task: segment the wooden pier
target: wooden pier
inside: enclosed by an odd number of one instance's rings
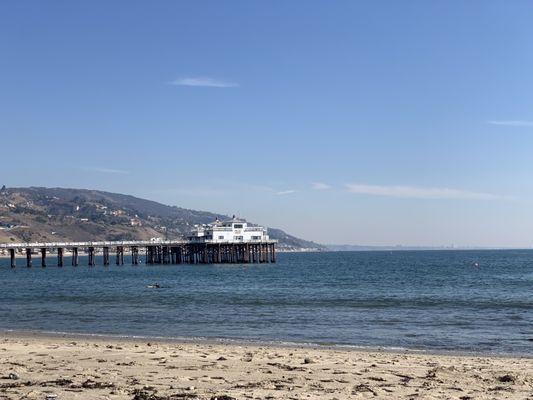
[[[66,252],[70,253],[71,266],[79,266],[79,254],[86,254],[88,266],[96,266],[98,258],[102,266],[109,266],[112,259],[110,255],[114,254],[115,265],[124,265],[124,255],[129,253],[132,266],[140,264],[143,252],[145,264],[206,264],[229,263],[276,263],[275,240],[253,242],[228,242],[220,243],[206,242],[196,243],[188,241],[166,241],[79,242],[57,243],[22,243],[0,244],[0,249],[9,252],[12,268],[16,267],[17,254],[25,258],[27,268],[33,266],[33,255],[40,256],[40,267],[47,267],[47,255],[56,253],[57,259],[57,267],[65,266]]]

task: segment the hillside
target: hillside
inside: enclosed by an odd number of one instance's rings
[[[173,239],[183,237],[196,224],[213,222],[217,218],[227,220],[228,216],[202,211],[197,211],[164,204],[131,196],[94,190],[54,188],[30,187],[28,188],[1,188],[0,193],[0,243],[12,242],[104,240],[145,240],[156,237]],[[270,238],[279,240],[279,248],[289,250],[316,249],[325,249],[321,245],[294,237],[278,229],[269,229]]]

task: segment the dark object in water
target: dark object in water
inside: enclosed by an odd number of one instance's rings
[[[147,288],[158,289],[162,287],[158,284],[150,284],[152,285],[147,285]]]

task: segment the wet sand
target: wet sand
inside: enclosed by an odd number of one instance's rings
[[[0,337],[0,399],[88,399],[160,400],[165,399],[359,399],[533,399],[533,358],[464,356],[382,352],[339,349],[198,342],[174,342],[81,337],[22,335],[8,333]]]

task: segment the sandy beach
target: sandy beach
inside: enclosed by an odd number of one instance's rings
[[[529,358],[467,356],[359,351],[342,349],[198,342],[176,342],[57,336],[18,335],[4,333],[0,342],[0,399],[126,399],[130,400],[193,399],[336,399],[363,398],[422,399],[533,399],[533,360]]]

